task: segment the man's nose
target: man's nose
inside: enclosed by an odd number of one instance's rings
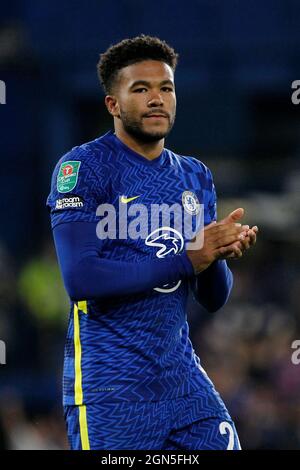
[[[148,102],[148,106],[151,107],[159,106],[163,105],[163,101],[162,97],[160,93],[153,93],[152,97],[151,98]]]

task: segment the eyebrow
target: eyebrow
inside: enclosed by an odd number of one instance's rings
[[[151,83],[145,80],[138,80],[134,82],[133,83],[129,89],[132,89],[138,85],[143,85],[149,87],[151,87]],[[160,86],[166,85],[167,84],[172,85],[172,87],[174,87],[174,83],[169,79],[167,79],[160,82]]]

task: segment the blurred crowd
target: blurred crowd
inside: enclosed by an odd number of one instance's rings
[[[1,340],[5,342],[6,348],[5,364],[0,364],[0,448],[21,450],[30,449],[65,449],[67,445],[61,403],[61,376],[65,330],[68,313],[68,300],[61,281],[52,241],[50,239],[34,258],[29,257],[17,265],[15,260],[1,245],[0,252],[0,324]]]

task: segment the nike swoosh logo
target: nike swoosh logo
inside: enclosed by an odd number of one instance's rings
[[[129,198],[127,198],[124,196],[121,197],[121,202],[126,204],[134,200],[135,199],[140,197],[141,196],[136,196]]]

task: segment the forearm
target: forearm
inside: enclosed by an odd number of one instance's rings
[[[214,312],[220,309],[227,301],[233,285],[233,276],[231,270],[229,269],[225,260],[217,260],[211,264],[208,268],[192,278],[191,283],[192,289],[196,300],[210,312]]]
[[[93,224],[83,224],[79,222],[63,224],[56,227],[53,232],[57,254],[66,290],[72,300],[86,300],[104,297],[127,295],[144,292],[165,284],[175,282],[191,275],[192,271],[185,254],[167,258],[140,262],[126,262],[103,258],[99,249],[99,241],[95,243],[95,228]]]

